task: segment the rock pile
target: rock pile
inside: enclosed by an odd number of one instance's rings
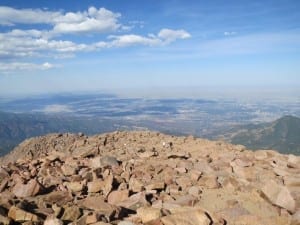
[[[82,225],[104,225],[108,224],[129,225],[137,224],[158,225],[253,225],[300,225],[300,158],[293,155],[283,155],[273,151],[248,151],[244,147],[221,142],[216,142],[188,137],[174,137],[152,132],[115,132],[113,133],[88,137],[82,134],[54,134],[25,141],[10,154],[1,159],[0,176],[0,224],[34,224],[57,225],[67,224]]]

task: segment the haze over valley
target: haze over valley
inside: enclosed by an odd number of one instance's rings
[[[206,99],[190,98],[121,98],[112,94],[67,94],[45,95],[33,96],[25,98],[11,99],[2,99],[0,103],[0,127],[2,154],[6,153],[23,140],[30,137],[56,132],[82,132],[88,134],[94,134],[119,130],[150,130],[157,131],[174,135],[192,135],[199,137],[213,139],[226,139],[230,141],[229,135],[243,129],[247,125],[263,124],[267,122],[272,122],[277,119],[286,115],[292,115],[300,117],[300,110],[299,103],[294,101],[294,99],[279,99],[271,101],[256,100],[242,100],[223,98],[224,99],[210,98]],[[274,146],[277,150],[284,152],[286,151],[299,154],[298,146],[293,150],[281,146],[281,148]],[[259,145],[254,148],[265,148],[269,146]],[[239,144],[245,144],[242,140]]]

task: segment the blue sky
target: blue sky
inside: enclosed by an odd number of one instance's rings
[[[259,90],[268,88],[277,90],[300,89],[300,2],[296,0],[255,0],[251,1],[231,0],[204,1],[200,0],[182,1],[175,0],[165,1],[146,1],[142,0],[124,1],[107,0],[99,1],[46,1],[0,0],[0,95],[34,94],[41,93],[91,91],[100,91],[117,92],[121,90],[141,89],[150,93],[165,87],[170,89],[187,88],[221,88],[226,89],[235,87]]]

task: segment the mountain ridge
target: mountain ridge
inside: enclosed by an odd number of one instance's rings
[[[247,148],[256,150],[259,149],[273,149],[278,151],[282,153],[291,153],[299,155],[300,153],[300,118],[296,117],[297,116],[286,115],[272,122],[268,123],[257,124],[243,125],[237,128],[234,128],[226,134],[225,131],[225,140],[229,140],[232,144],[241,144],[247,146]]]

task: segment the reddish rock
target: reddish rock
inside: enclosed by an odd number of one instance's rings
[[[16,196],[20,198],[21,197],[28,197],[37,195],[42,189],[42,187],[35,179],[31,179],[27,184],[17,183],[14,187],[12,191]]]
[[[8,217],[17,222],[23,222],[27,221],[38,222],[39,220],[39,218],[35,215],[31,213],[27,212],[26,211],[14,206],[12,206],[9,211],[8,213]]]
[[[268,158],[268,155],[266,151],[264,150],[258,150],[254,152],[254,155],[255,159],[260,160],[264,160]]]
[[[182,174],[187,172],[187,169],[183,167],[177,167],[179,168],[175,168],[175,169],[177,172]]]
[[[290,154],[288,157],[288,167],[295,168],[299,168],[300,170],[300,157],[298,156],[297,156]]]
[[[82,147],[77,147],[72,153],[73,156],[77,158],[84,158],[89,156],[93,156],[98,154],[98,148],[94,146],[80,146]]]
[[[183,195],[185,196],[181,196],[176,199],[177,200],[173,202],[176,204],[182,206],[194,206],[198,201],[198,195],[197,197],[190,195]]]
[[[122,190],[120,191],[112,191],[108,196],[107,200],[109,204],[113,205],[117,205],[119,203],[124,201],[128,199],[129,193],[129,191],[127,190]]]
[[[164,225],[210,225],[211,223],[211,221],[206,214],[206,213],[201,210],[192,210],[184,212],[178,213],[177,213],[160,218]]]
[[[0,168],[0,180],[4,180],[2,179],[7,178],[9,177],[9,174],[6,169],[5,169],[1,167]]]
[[[189,194],[195,197],[199,197],[201,192],[201,189],[197,186],[193,186],[188,189],[188,194]]]
[[[41,196],[41,200],[46,203],[51,204],[58,204],[56,205],[61,206],[67,204],[67,203],[72,201],[73,199],[72,195],[69,192],[65,191],[53,191],[48,194]]]
[[[110,216],[116,211],[116,208],[109,204],[110,203],[105,202],[103,197],[99,196],[98,197],[94,196],[96,197],[88,197],[80,201],[78,204],[83,207],[92,210],[94,210],[105,215]]]
[[[137,216],[141,218],[142,222],[142,223],[146,223],[159,218],[162,216],[162,213],[160,209],[149,207],[141,207],[137,209]]]
[[[190,159],[188,160],[180,160],[178,164],[177,163],[177,168],[185,168],[187,171],[192,170],[194,166],[192,161],[190,161]]]
[[[300,209],[298,209],[293,215],[291,221],[291,225],[300,225]]]
[[[63,222],[60,220],[52,216],[53,217],[49,217],[44,221],[44,225],[63,225]]]
[[[159,209],[163,208],[163,201],[161,200],[157,200],[153,202],[152,203],[152,207],[154,208],[158,208]]]
[[[175,193],[175,195],[179,193],[179,186],[175,184],[170,184],[172,185],[168,185],[166,189],[167,193],[171,193],[169,194],[174,195]]]
[[[90,193],[96,193],[101,191],[104,185],[104,182],[101,180],[94,180],[96,181],[88,182],[87,185],[89,194]]]
[[[207,161],[202,159],[203,160],[198,160],[198,162],[194,164],[194,169],[199,171],[200,172],[204,174],[213,174],[214,172],[213,168],[211,167]]]
[[[266,223],[266,221],[265,221],[261,218],[257,216],[249,215],[242,215],[238,217],[233,221],[233,224],[251,225],[255,224],[256,225],[264,225],[269,224],[271,223]]]
[[[64,164],[61,168],[62,171],[65,176],[71,176],[75,174],[76,174],[76,167],[72,166],[68,164]]]
[[[201,178],[198,182],[199,185],[211,189],[219,188],[220,186],[219,182],[218,181],[218,177],[214,175],[206,175],[202,177]]]
[[[237,166],[244,167],[248,167],[253,165],[253,161],[246,158],[238,158],[233,161],[235,162]]]
[[[99,213],[95,212],[90,212],[89,214],[85,216],[85,220],[84,220],[86,224],[92,224],[96,223],[101,220],[101,216],[103,216]]]
[[[295,210],[296,205],[295,201],[291,195],[288,189],[284,186],[282,186],[276,183],[275,181],[271,180],[262,188],[262,190],[263,194],[274,204],[286,209],[290,211],[290,212],[294,212]]]
[[[91,159],[90,162],[90,166],[95,169],[100,168],[101,168],[101,162],[100,161],[101,157],[99,156],[96,157]]]
[[[146,185],[145,189],[148,190],[164,190],[165,188],[165,183],[162,181],[155,181],[150,184]]]
[[[66,221],[76,221],[81,215],[81,211],[78,207],[73,205],[74,206],[68,206],[64,208],[64,212],[62,217],[61,220]]]
[[[4,192],[3,191],[7,186],[8,182],[9,184],[10,179],[7,177],[6,177],[2,179],[0,185],[0,192]]]
[[[286,176],[282,179],[284,179],[284,182],[285,186],[290,187],[299,187],[300,189],[300,176]]]
[[[223,179],[221,184],[222,186],[222,187],[230,189],[236,190],[240,188],[240,185],[237,179],[233,177],[227,177]]]
[[[197,182],[200,178],[202,174],[202,172],[197,170],[190,170],[192,171],[188,171],[190,172],[188,173],[192,182]]]
[[[112,187],[113,183],[113,179],[114,179],[112,174],[108,175],[104,180],[104,184],[102,188],[103,193],[105,197],[109,195],[108,194],[111,192],[113,185]]]
[[[137,210],[139,208],[144,206],[148,206],[149,204],[146,199],[146,196],[144,192],[140,192],[140,193],[135,194],[129,197],[128,199],[117,204],[119,206],[133,210]]]
[[[130,178],[129,183],[129,189],[133,191],[134,192],[139,192],[143,190],[143,183],[137,179],[135,178]]]
[[[57,205],[58,204],[53,204],[52,207],[54,217],[58,217],[61,213],[62,209],[63,208]]]
[[[48,187],[54,186],[58,185],[62,183],[62,178],[58,176],[47,175],[47,176],[40,177],[42,178],[41,180],[41,184],[42,182],[43,186],[47,188]]]
[[[187,176],[182,176],[176,179],[176,182],[184,191],[187,187],[192,185],[192,183],[189,177]]]
[[[0,206],[8,210],[10,209],[10,208],[13,204],[13,202],[11,201],[15,196],[15,195],[7,190],[1,193],[0,194]]]
[[[65,185],[68,189],[69,190],[73,192],[81,192],[85,186],[85,183],[87,182],[83,181],[78,182],[80,181],[76,182],[69,182],[65,183]]]

